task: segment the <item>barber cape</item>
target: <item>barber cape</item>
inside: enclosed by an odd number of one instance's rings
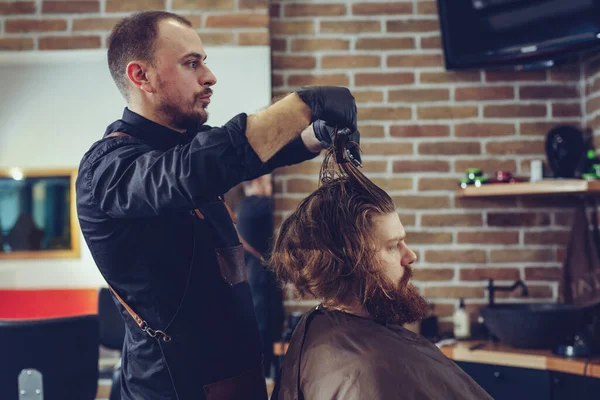
[[[283,365],[281,379],[271,400],[295,400],[299,399],[314,400],[387,400],[391,399],[416,400],[453,400],[478,400],[493,399],[477,383],[433,344],[423,337],[408,330],[399,325],[379,323],[371,319],[317,307],[302,318],[294,332]]]

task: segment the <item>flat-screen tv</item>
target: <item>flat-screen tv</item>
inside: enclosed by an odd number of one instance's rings
[[[472,69],[498,67],[512,67],[516,69],[531,69],[552,66],[577,52],[600,48],[600,0],[437,0],[445,62],[447,70]]]

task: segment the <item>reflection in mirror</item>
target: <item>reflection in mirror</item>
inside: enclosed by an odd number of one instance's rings
[[[0,258],[46,258],[79,257],[79,234],[76,222],[74,183],[76,172],[71,170],[39,171],[23,171],[15,169],[0,174]]]

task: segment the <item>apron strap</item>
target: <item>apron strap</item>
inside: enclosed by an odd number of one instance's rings
[[[110,290],[127,311],[133,319],[143,332],[146,332],[149,336],[155,338],[158,334],[164,342],[171,342],[171,337],[164,332],[160,330],[155,330],[150,327],[145,320],[142,319],[116,292],[110,285],[108,285]]]
[[[260,252],[253,247],[248,243],[239,235],[239,239],[244,249],[255,257],[260,260],[262,259],[262,256]]]
[[[220,198],[223,202],[233,223],[235,226],[237,223],[237,219],[235,215],[230,207],[225,201],[225,199],[221,196],[219,196],[219,200]]]

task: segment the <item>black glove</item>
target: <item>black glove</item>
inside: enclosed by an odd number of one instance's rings
[[[355,100],[350,91],[346,87],[326,86],[311,86],[299,88],[295,91],[302,100],[311,108],[312,114],[312,122],[319,120],[325,120],[329,125],[341,128],[348,128],[354,132],[357,128],[357,109]]]
[[[318,120],[312,123],[316,138],[320,141],[321,146],[326,149],[330,147],[335,143],[336,147],[340,146],[344,148],[340,149],[335,149],[340,151],[341,157],[336,150],[336,156],[338,163],[351,161],[357,166],[361,166],[362,161],[359,148],[360,140],[360,134],[358,130],[351,131],[346,128],[337,130],[337,136],[336,133],[336,128],[328,125],[324,120]],[[348,155],[345,151],[346,151],[350,154]]]

